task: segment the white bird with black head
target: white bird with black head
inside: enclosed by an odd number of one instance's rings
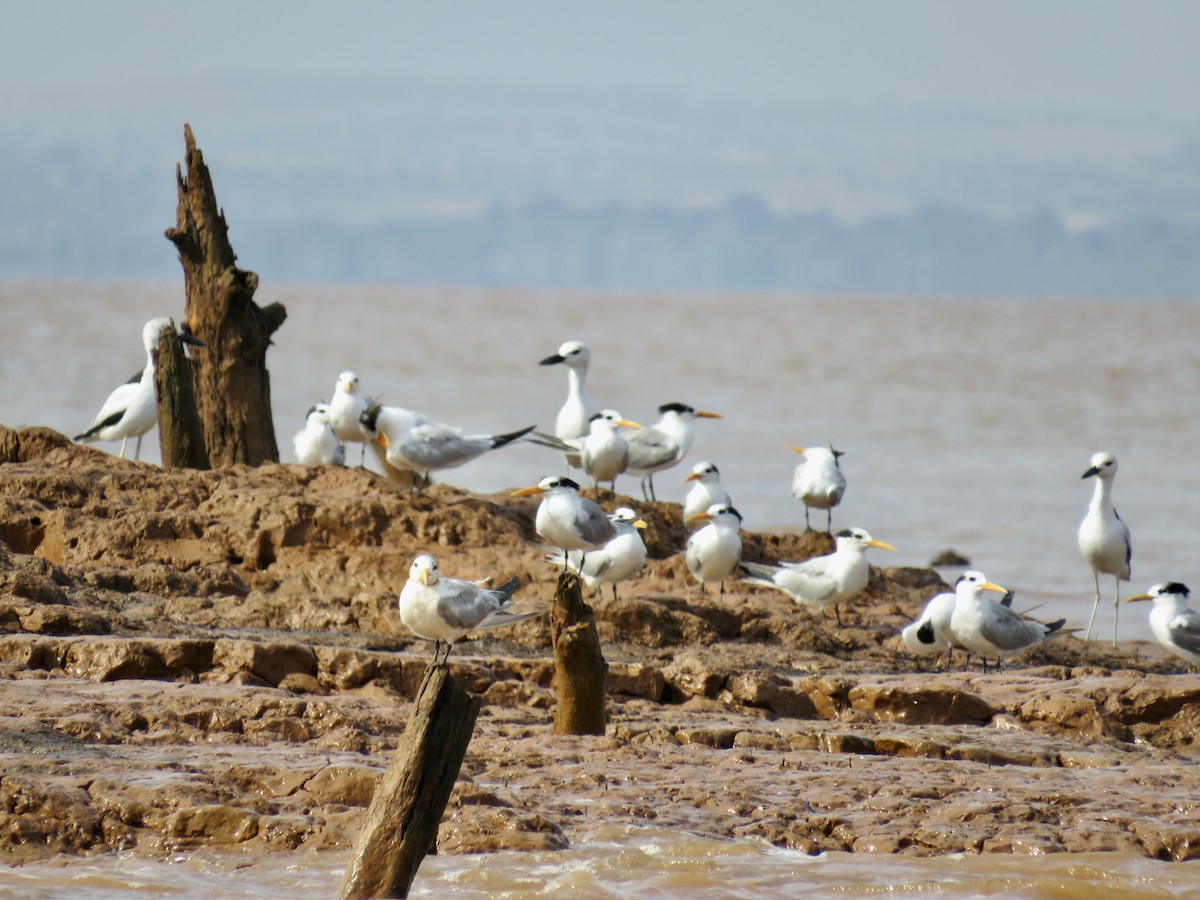
[[[298,463],[309,466],[330,465],[345,465],[345,451],[344,446],[334,433],[329,421],[328,405],[322,402],[310,408],[307,414],[304,428],[295,434],[292,442]]]
[[[1150,613],[1149,621],[1152,632],[1161,645],[1188,663],[1192,669],[1200,665],[1200,612],[1191,610],[1188,606],[1189,589],[1184,584],[1177,582],[1166,582],[1154,586],[1147,592],[1126,598],[1124,602],[1153,601],[1154,606]]]
[[[678,464],[690,449],[694,440],[694,423],[697,418],[723,418],[718,413],[699,411],[686,404],[673,402],[658,407],[660,418],[656,424],[633,432],[626,436],[629,449],[629,462],[626,470],[629,474],[641,477],[644,500],[656,500],[653,484],[653,474]]]
[[[570,550],[581,551],[577,570],[582,568],[588,552],[605,544],[617,534],[617,529],[599,505],[579,495],[580,485],[565,476],[548,476],[541,479],[537,485],[514,491],[512,496],[542,495],[535,519],[535,529],[538,535],[550,544],[562,550],[564,571],[568,570]]]
[[[992,583],[980,571],[967,571],[957,581],[955,587],[955,603],[950,623],[954,643],[983,657],[983,668],[986,673],[988,657],[995,658],[998,671],[1002,657],[1013,655],[1040,643],[1053,634],[1061,632],[1065,619],[1050,623],[1043,623],[1018,614],[1006,606],[988,600],[980,596],[984,590],[1008,595],[1007,589]]]
[[[732,504],[731,497],[721,484],[719,469],[713,462],[703,461],[694,466],[692,472],[684,479],[685,483],[694,482],[685,499],[683,505],[683,516],[684,520],[707,511],[711,506],[721,504]]]
[[[688,518],[688,522],[706,522],[707,524],[692,534],[687,543],[685,558],[689,570],[699,583],[701,596],[705,594],[705,583],[716,580],[720,582],[720,598],[724,596],[724,580],[736,571],[741,560],[742,544],[740,533],[741,515],[733,506],[726,504],[713,504],[709,509]]]
[[[614,602],[618,599],[617,584],[633,577],[641,571],[647,559],[647,549],[640,533],[648,525],[630,507],[619,507],[608,517],[615,527],[617,533],[601,547],[585,554],[579,550],[568,551],[569,562],[574,564],[585,584],[600,595],[604,584],[611,584]],[[557,563],[559,556],[555,553],[546,556],[547,561]]]
[[[563,343],[556,353],[541,360],[538,364],[543,366],[561,364],[568,369],[568,389],[567,398],[556,417],[555,436],[565,442],[584,437],[588,434],[590,420],[600,410],[587,392],[586,383],[591,356],[588,345],[579,341],[572,340]],[[582,462],[578,453],[567,453],[567,472],[572,466],[581,468]]]
[[[1099,574],[1114,575],[1113,613],[1113,646],[1117,643],[1117,618],[1120,601],[1120,582],[1131,578],[1131,558],[1132,552],[1130,530],[1121,519],[1112,502],[1113,483],[1118,467],[1117,459],[1112,453],[1098,452],[1091,459],[1091,465],[1082,475],[1083,479],[1094,477],[1096,481],[1091,502],[1078,530],[1078,541],[1081,554],[1093,571],[1095,592],[1093,608],[1084,639],[1089,640],[1100,599]]]
[[[840,468],[839,459],[844,453],[831,447],[803,448],[789,445],[792,450],[803,455],[805,459],[795,468],[792,486],[793,496],[805,506],[806,530],[811,530],[808,511],[812,508],[827,510],[827,531],[832,534],[832,508],[841,503],[847,486],[846,480]]]

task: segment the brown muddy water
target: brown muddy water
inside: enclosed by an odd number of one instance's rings
[[[683,499],[683,476],[695,460],[715,460],[749,529],[803,528],[803,510],[789,494],[794,444],[838,446],[850,486],[833,524],[862,526],[900,550],[873,560],[880,565],[923,565],[950,546],[1047,615],[1084,623],[1091,604],[1091,577],[1075,547],[1075,531],[1092,489],[1079,478],[1096,449],[1112,450],[1122,460],[1114,497],[1134,536],[1134,580],[1125,594],[1168,579],[1199,585],[1200,475],[1192,460],[1200,431],[1196,394],[1200,365],[1194,345],[1200,307],[1183,303],[619,295],[567,295],[358,287],[320,288],[263,285],[259,302],[282,301],[290,311],[270,356],[276,431],[285,462],[309,404],[329,396],[338,372],[352,367],[369,393],[478,432],[501,432],[536,423],[549,431],[565,393],[565,372],[536,364],[566,339],[585,339],[594,351],[589,386],[595,400],[642,422],[654,421],[656,405],[675,399],[724,414],[723,421],[702,421],[687,464],[656,479],[661,499]],[[827,854],[815,858],[750,841],[718,841],[660,828],[608,829],[562,852],[433,857],[423,865],[413,896],[516,897],[533,895],[714,897],[851,896],[933,893],[948,897],[1187,897],[1200,895],[1200,867],[1120,854],[916,858]],[[0,284],[0,364],[7,387],[0,424],[45,425],[73,435],[88,424],[109,390],[143,365],[140,328],[151,316],[183,314],[179,285]],[[129,854],[0,868],[0,895],[25,898],[334,896],[348,857],[339,853],[251,855],[191,853],[158,862]],[[502,491],[562,470],[556,453],[531,445],[514,445],[443,476],[447,482],[478,491]],[[1148,639],[1144,608],[1123,611],[1123,637]],[[143,447],[143,459],[158,461],[157,442]],[[1107,608],[1098,619],[1101,635],[1112,627]]]

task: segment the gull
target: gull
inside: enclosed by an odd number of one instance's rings
[[[804,604],[822,609],[833,606],[838,625],[842,626],[839,604],[863,590],[869,581],[869,567],[864,553],[870,546],[895,551],[891,545],[875,539],[863,528],[850,528],[837,533],[835,552],[796,563],[786,563],[776,566],[754,563],[742,563],[742,569],[752,577],[744,579],[749,583],[783,590],[798,604]]]
[[[555,435],[559,440],[567,441],[588,436],[590,419],[600,410],[588,395],[585,384],[590,362],[590,350],[587,344],[577,341],[567,341],[560,346],[558,352],[540,361],[539,365],[565,364],[568,371],[568,392],[566,401],[556,417]],[[578,454],[567,453],[567,472],[572,466],[581,468],[582,462]]]
[[[507,603],[520,581],[515,577],[497,589],[487,589],[474,582],[440,576],[438,562],[432,555],[422,554],[415,559],[410,568],[409,578],[399,596],[398,606],[402,623],[418,636],[435,642],[434,665],[438,663],[440,644],[445,641],[447,647],[443,663],[447,661],[454,642],[470,631],[488,630],[515,624],[541,614],[537,612],[518,614],[511,613]]]
[[[361,444],[360,468],[365,464],[365,445],[374,435],[363,426],[362,416],[373,403],[373,399],[362,394],[359,388],[359,377],[352,371],[344,371],[338,377],[332,399],[328,406],[330,426],[338,439],[344,442],[355,442]]]
[[[398,407],[388,407],[372,404],[362,416],[363,427],[385,451],[385,460],[396,469],[411,471],[423,476],[424,484],[429,485],[431,472],[461,466],[487,452],[517,440],[532,431],[535,426],[500,435],[464,435],[460,429],[430,420],[422,414]]]
[[[1017,653],[1042,642],[1051,634],[1060,633],[1066,619],[1061,619],[1053,623],[1044,623],[1023,617],[1007,607],[982,598],[980,594],[985,590],[1008,594],[1006,589],[990,582],[982,572],[968,571],[958,578],[955,588],[955,601],[950,623],[953,642],[981,655],[985,673],[988,657],[995,657],[998,671],[1001,658]]]
[[[547,542],[563,551],[563,572],[568,571],[570,550],[582,550],[576,569],[581,571],[588,552],[605,544],[617,534],[617,529],[599,505],[579,495],[580,485],[565,476],[548,476],[541,479],[537,485],[514,491],[511,496],[543,495],[536,514],[535,531]]]
[[[637,513],[629,507],[619,507],[608,517],[616,529],[616,534],[602,547],[586,554],[586,560],[581,550],[569,551],[568,556],[578,569],[585,584],[601,595],[603,584],[611,584],[614,603],[617,599],[617,584],[634,576],[642,569],[647,558],[647,551],[639,530],[647,527],[646,522],[638,517]],[[557,554],[549,554],[546,560],[557,562]]]
[[[615,480],[628,466],[629,450],[626,438],[615,430],[619,427],[642,429],[641,424],[625,419],[615,410],[605,409],[592,416],[589,423],[589,434],[582,439],[581,458],[583,469],[592,479],[594,489],[598,490],[600,481],[610,481],[612,491],[615,495]]]
[[[146,367],[112,391],[88,429],[72,439],[82,442],[122,440],[120,457],[124,458],[128,437],[136,437],[134,460],[138,460],[143,436],[157,424],[157,411],[155,387],[155,364],[154,357],[162,331],[176,328],[169,317],[160,317],[147,321],[143,327],[142,338],[147,358]],[[181,342],[204,347],[185,327],[179,336]]]
[[[933,655],[943,651],[947,651],[947,667],[951,662],[950,656],[954,648],[965,649],[955,641],[950,624],[957,595],[953,592],[940,592],[929,599],[919,616],[901,631],[901,636],[906,649],[915,655]],[[1013,599],[1013,592],[1009,592],[998,602],[1003,606],[1010,606]]]
[[[1118,515],[1111,498],[1112,486],[1118,466],[1115,456],[1104,451],[1093,455],[1089,469],[1083,473],[1082,478],[1096,477],[1095,487],[1088,510],[1079,527],[1078,538],[1080,552],[1093,571],[1095,590],[1093,608],[1084,640],[1089,640],[1100,598],[1099,574],[1114,575],[1114,604],[1113,646],[1117,645],[1117,614],[1119,606],[1120,580],[1129,581],[1131,574],[1131,544],[1130,531]]]
[[[707,511],[713,504],[731,504],[731,498],[720,482],[720,474],[717,466],[711,462],[704,461],[697,464],[684,480],[685,482],[696,482],[684,499],[683,516],[685,520],[700,513]]]
[[[1189,589],[1180,582],[1168,582],[1156,585],[1147,592],[1126,598],[1124,603],[1153,600],[1154,606],[1149,617],[1151,630],[1161,645],[1187,662],[1193,668],[1200,664],[1200,613],[1189,609],[1187,605]]]
[[[310,408],[306,416],[305,427],[294,435],[293,442],[295,454],[299,463],[309,466],[326,465],[345,465],[345,448],[330,426],[328,405],[322,402]]]
[[[633,432],[626,437],[629,448],[628,473],[642,476],[643,499],[656,500],[653,487],[653,474],[679,463],[689,450],[694,440],[694,422],[696,418],[723,418],[719,414],[697,410],[686,404],[673,402],[659,406],[660,419],[655,425]]]
[[[805,456],[804,460],[797,465],[793,476],[792,491],[795,498],[805,505],[806,530],[811,530],[809,519],[809,508],[826,509],[828,514],[827,529],[832,534],[832,508],[840,504],[846,489],[846,480],[840,469],[838,459],[844,453],[829,447],[802,448],[789,445],[790,449]]]
[[[736,571],[741,558],[742,544],[739,532],[742,516],[733,506],[726,504],[714,504],[706,511],[690,517],[687,521],[704,521],[708,524],[691,535],[688,539],[685,558],[688,569],[700,583],[701,596],[705,595],[705,583],[712,580],[720,581],[720,598],[724,596],[724,579]]]

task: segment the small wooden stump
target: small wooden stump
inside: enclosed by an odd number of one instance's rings
[[[196,404],[191,368],[176,332],[173,328],[162,332],[155,355],[155,387],[163,468],[184,468],[208,470],[210,466],[202,428]]]
[[[467,693],[464,682],[451,676],[446,664],[431,665],[424,675],[399,747],[373,796],[353,857],[342,881],[339,899],[406,897],[423,858],[435,845],[438,828],[470,741],[483,698]]]
[[[551,636],[555,666],[554,682],[557,696],[552,729],[555,734],[604,735],[606,730],[606,686],[607,664],[603,656],[592,609],[583,601],[579,578],[573,573],[563,572],[559,577],[551,612]]]

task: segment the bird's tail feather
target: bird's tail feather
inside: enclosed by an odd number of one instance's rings
[[[506,434],[496,435],[492,437],[492,449],[497,448],[525,436],[536,428],[536,426],[530,426],[526,428]]]
[[[772,579],[774,575],[779,569],[779,567],[763,564],[751,562],[742,562],[740,565],[741,569],[749,575],[756,576],[760,579],[767,579],[766,583],[770,586],[775,587]],[[754,579],[744,579],[753,583]],[[761,580],[756,583],[762,583]]]
[[[483,623],[473,630],[484,631],[516,624],[523,621],[539,616],[544,615],[544,611],[524,613],[513,613],[501,608]]]

